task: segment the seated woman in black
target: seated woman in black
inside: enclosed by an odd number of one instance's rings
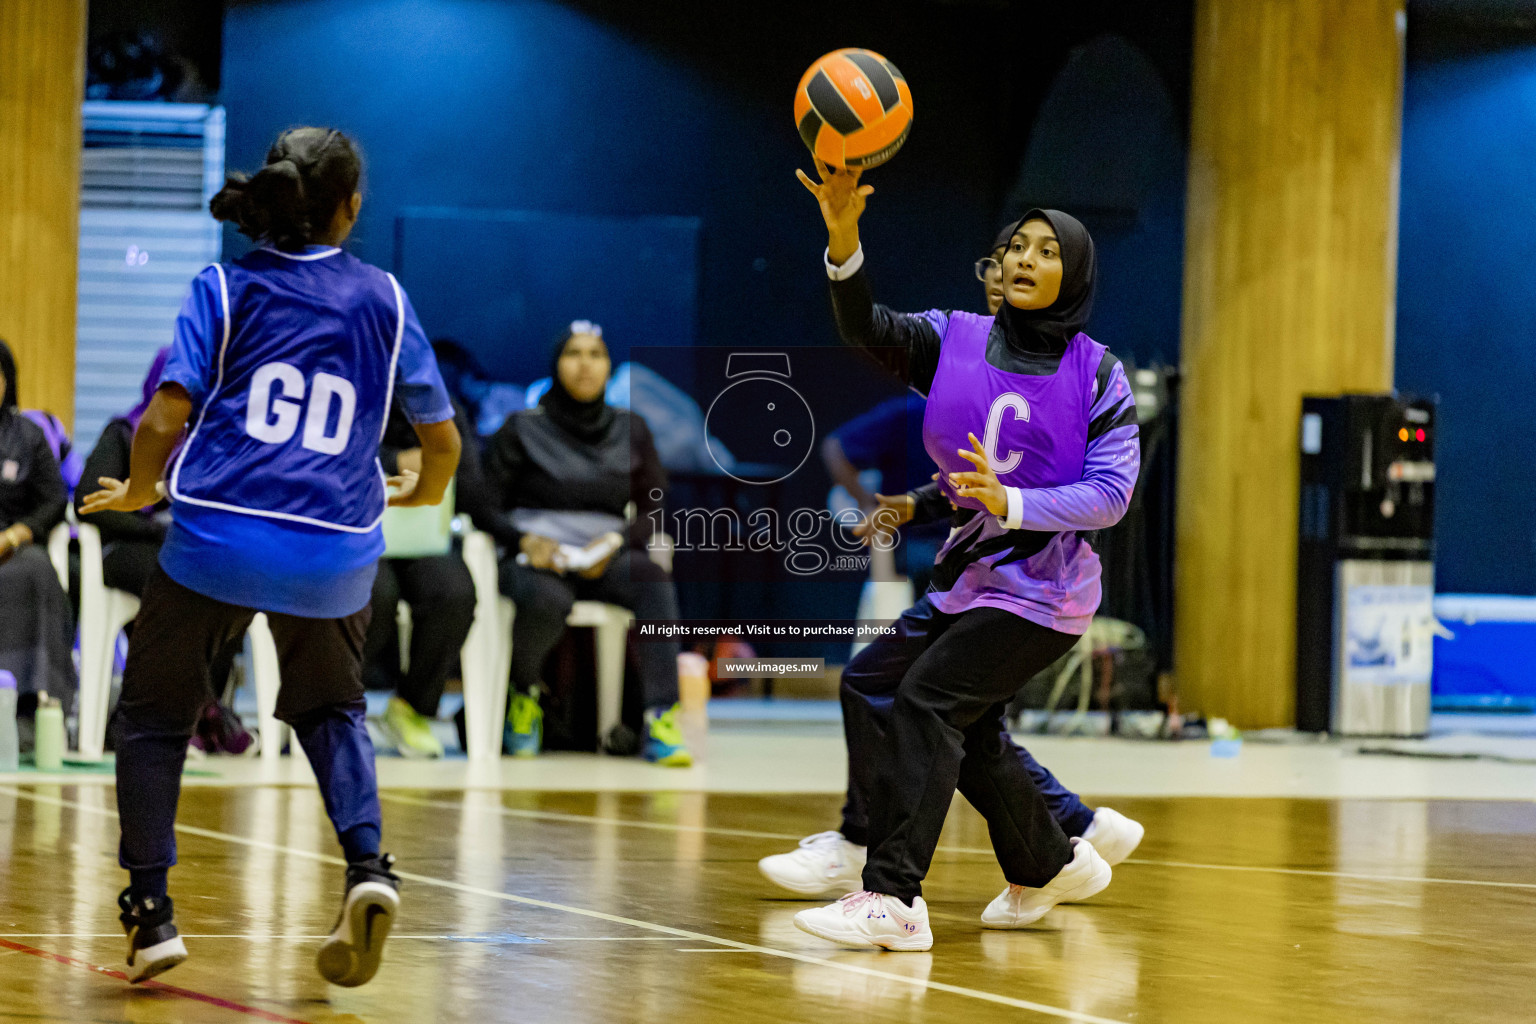
[[[23,715],[36,706],[35,693],[46,692],[59,699],[69,708],[77,685],[71,657],[73,626],[68,599],[45,549],[49,533],[64,518],[67,496],[60,470],[43,430],[18,411],[16,363],[9,347],[0,340],[0,669],[15,676]]]
[[[576,600],[596,600],[627,607],[642,621],[677,619],[677,597],[670,575],[646,556],[653,520],[648,513],[657,508],[666,477],[644,419],[603,401],[612,366],[598,326],[579,320],[556,342],[550,389],[535,407],[512,415],[489,442],[485,469],[492,491],[508,516],[495,532],[507,549],[500,571],[500,588],[516,605],[506,746],[513,755],[533,756],[542,743],[542,714],[538,704],[543,663],[562,635],[570,608]],[[642,754],[647,760],[674,767],[692,764],[677,718],[677,643],[649,642],[640,645],[640,678],[645,706]],[[625,517],[632,499],[639,514]],[[581,558],[569,557],[575,547],[586,552]]]

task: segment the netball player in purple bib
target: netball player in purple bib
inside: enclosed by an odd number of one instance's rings
[[[167,873],[176,860],[174,828],[184,758],[197,716],[211,695],[209,665],[222,646],[244,634],[257,611],[267,613],[283,677],[275,714],[291,726],[310,761],[348,864],[342,914],[317,955],[320,974],[335,984],[355,987],[374,977],[399,902],[392,858],[380,853],[381,823],[373,750],[366,727],[361,660],[376,564],[385,549],[379,524],[386,506],[439,504],[457,465],[460,446],[450,403],[422,328],[395,278],[339,249],[359,214],[360,159],[351,141],[339,132],[300,127],[282,134],[255,176],[232,175],[210,208],[259,244],[248,256],[200,272],[177,320],[172,352],[134,438],[128,481],[103,480],[82,511],[133,511],[155,503],[162,477],[173,503],[173,521],[135,622],[115,721],[121,861],[130,883],[119,898],[131,982],[152,977],[187,959],[167,892]],[[423,450],[421,472],[385,480],[376,455],[395,394],[415,426]]]
[[[1100,598],[1098,558],[1078,534],[1114,525],[1129,503],[1140,461],[1134,402],[1119,362],[1083,332],[1093,299],[1095,264],[1091,238],[1078,221],[1057,211],[1031,210],[1016,225],[1001,263],[1004,302],[995,318],[960,312],[902,315],[872,303],[857,226],[871,187],[858,185],[858,174],[823,169],[819,184],[799,174],[820,205],[829,233],[826,261],[838,330],[847,343],[865,347],[927,397],[924,444],[941,471],[939,487],[956,509],[930,592],[898,620],[896,636],[870,644],[848,668],[858,686],[843,686],[844,719],[855,791],[868,797],[868,845],[860,891],[795,917],[802,930],[845,945],[926,951],[933,941],[921,888],[956,788],[983,814],[1008,885],[981,917],[991,927],[1023,927],[1060,902],[1087,898],[1107,886],[1112,870],[1087,839],[1065,835],[1005,730],[1004,707],[1023,682],[1067,652],[1087,629]]]
[[[759,871],[774,884],[802,896],[845,893],[862,887],[862,870],[867,857],[868,800],[858,789],[860,774],[852,771],[840,829],[807,836],[793,851],[761,858]],[[1068,837],[1081,836],[1113,867],[1134,853],[1144,834],[1144,826],[1109,807],[1092,808],[1021,747],[1017,755],[1045,799],[1051,813]],[[901,495],[876,495],[880,510],[853,532],[869,538],[878,522],[882,530],[949,519],[955,510],[936,481]],[[848,694],[888,706],[890,698],[886,658],[902,656],[897,648],[885,647],[846,667],[842,678]],[[1001,228],[984,257],[975,263],[976,278],[982,283],[989,314],[995,316],[1003,304],[1002,262],[1011,245],[1017,222],[1012,220]],[[874,755],[850,745],[850,760]],[[903,625],[911,630],[917,608]],[[1107,435],[1112,428],[1113,420],[1100,424]],[[920,610],[931,615],[931,605]]]

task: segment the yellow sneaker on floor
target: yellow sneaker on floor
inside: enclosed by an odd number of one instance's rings
[[[644,735],[642,755],[646,760],[668,767],[689,767],[693,763],[678,718],[681,709],[677,703],[664,711],[646,710],[644,718]]]
[[[394,742],[401,756],[411,759],[441,759],[445,753],[443,745],[432,732],[430,720],[417,712],[405,701],[398,697],[391,697],[384,716],[384,728]]]
[[[541,752],[543,714],[537,695],[514,691],[509,698],[509,707],[503,734],[503,752],[516,757],[535,757]]]

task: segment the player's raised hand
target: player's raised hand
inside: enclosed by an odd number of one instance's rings
[[[973,432],[968,435],[973,450],[958,449],[958,454],[976,466],[977,470],[973,472],[950,473],[948,478],[951,485],[959,496],[977,499],[994,515],[1006,516],[1008,511],[1006,487],[1002,485],[992,467],[984,449]]]
[[[858,247],[858,222],[865,208],[867,197],[873,193],[873,186],[859,184],[861,170],[834,168],[818,160],[817,165],[820,181],[814,181],[800,168],[795,172],[801,182],[816,198],[829,233],[829,256],[834,264],[845,262]]]
[[[852,528],[852,534],[869,544],[877,531],[883,535],[888,535],[912,519],[915,513],[915,502],[910,493],[892,496],[876,494],[877,506],[864,520]]]

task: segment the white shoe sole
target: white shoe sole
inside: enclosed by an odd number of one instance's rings
[[[1038,921],[1058,905],[1085,901],[1103,891],[1112,882],[1112,868],[1100,857],[1096,861],[1094,870],[1088,878],[1057,896],[1031,916],[1015,918],[1008,922],[990,922],[983,918],[983,927],[1000,930],[1010,930],[1024,928]]]
[[[819,938],[850,948],[877,948],[893,952],[912,951],[920,952],[931,950],[933,937],[931,932],[910,936],[870,936],[854,931],[835,932],[808,924],[798,914],[793,921],[799,929]]]
[[[373,978],[379,968],[385,943],[399,908],[399,895],[393,887],[379,882],[362,882],[347,892],[340,922],[322,946],[317,956],[317,967],[321,976],[333,984],[345,987],[361,986]]]
[[[840,896],[862,887],[862,876],[857,876],[852,880],[802,883],[792,882],[776,876],[765,866],[766,857],[758,862],[759,873],[766,879],[782,889],[802,896],[815,897],[826,895]]]
[[[1098,842],[1094,842],[1095,849],[1104,860],[1112,866],[1119,864],[1134,853],[1145,835],[1145,827],[1131,819],[1122,817],[1125,826],[1115,838],[1115,842],[1102,845]]]
[[[134,951],[127,972],[129,982],[135,984],[145,981],[164,973],[187,960],[188,954],[181,936],[176,936],[158,944]]]

